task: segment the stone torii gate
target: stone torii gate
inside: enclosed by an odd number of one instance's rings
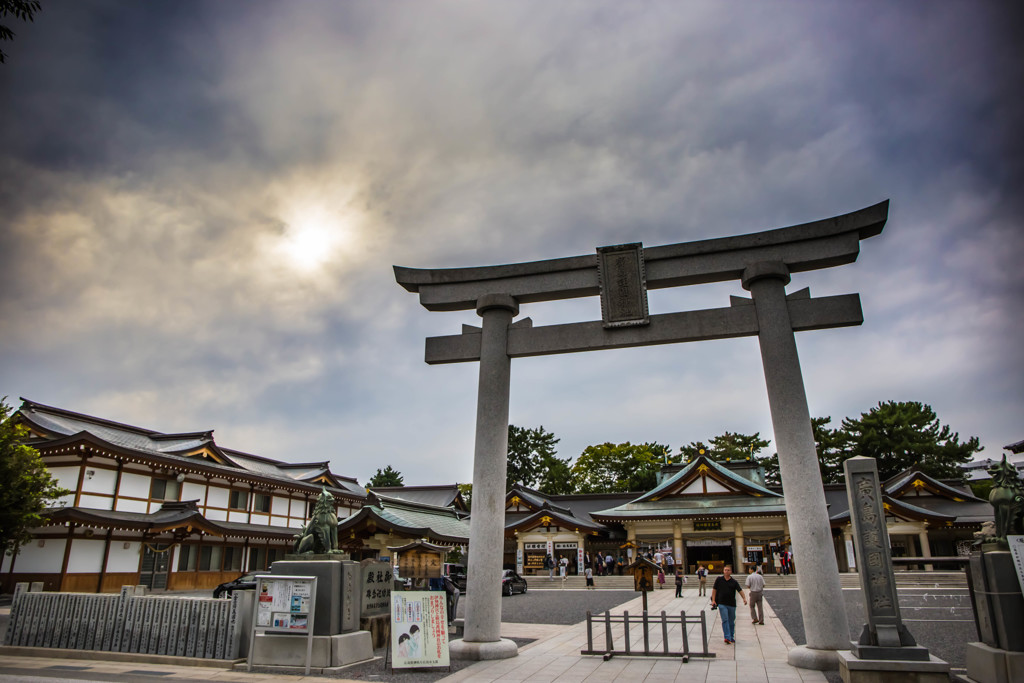
[[[502,561],[511,358],[758,335],[793,547],[800,566],[797,578],[807,645],[790,651],[790,664],[813,669],[837,668],[836,650],[850,649],[850,638],[794,332],[857,325],[864,322],[858,294],[811,298],[808,288],[786,295],[790,274],[855,262],[861,240],[880,234],[888,217],[887,201],[855,212],[805,224],[739,236],[647,248],[634,244],[598,248],[596,254],[526,263],[451,269],[417,269],[394,266],[397,283],[418,294],[422,306],[431,311],[477,310],[483,327],[464,326],[460,335],[426,338],[427,364],[479,361],[479,374],[468,583],[464,639],[451,643],[452,656],[470,659],[492,659],[516,656],[516,644],[500,638],[501,607],[498,587]],[[729,307],[655,315],[648,314],[646,290],[738,279],[753,299],[732,296]],[[529,317],[513,322],[521,304],[600,295],[603,320],[534,327]]]

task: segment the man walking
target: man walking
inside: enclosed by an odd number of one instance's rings
[[[725,644],[735,644],[736,594],[740,596],[746,606],[748,603],[741,586],[732,576],[732,566],[727,564],[723,569],[723,575],[717,578],[712,588],[711,601],[712,608],[717,608],[720,614]]]
[[[706,595],[706,587],[708,571],[703,565],[702,563],[698,563],[697,573],[696,571],[699,582],[699,591],[698,595],[702,596]]]
[[[682,568],[677,568],[675,575],[675,597],[680,598],[683,585],[683,577]]]
[[[764,625],[763,602],[763,593],[765,581],[761,573],[751,566],[750,572],[746,579],[745,584],[750,594],[749,604],[752,621],[753,624]]]

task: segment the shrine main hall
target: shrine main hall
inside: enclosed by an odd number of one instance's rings
[[[569,559],[571,573],[582,573],[585,553],[629,560],[639,551],[665,549],[692,574],[699,562],[718,570],[726,563],[744,571],[756,563],[771,573],[780,572],[780,554],[792,550],[783,489],[766,484],[763,468],[754,459],[720,463],[702,455],[686,463],[663,466],[654,489],[644,492],[550,495],[519,485],[508,491],[505,502],[505,567],[518,567],[526,575],[542,574],[544,555]],[[990,504],[974,496],[966,485],[943,482],[911,468],[889,479],[882,486],[888,533],[897,569],[961,569],[976,530],[993,518]],[[836,561],[841,572],[857,571],[856,549],[849,517],[847,494],[844,484],[824,484]],[[799,572],[800,558],[793,556],[793,567]]]

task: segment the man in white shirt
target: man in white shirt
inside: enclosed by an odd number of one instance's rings
[[[654,561],[658,566],[662,566],[663,560],[664,559],[662,554],[660,551],[656,551],[654,555]]]
[[[764,625],[763,602],[763,592],[765,584],[763,576],[755,569],[755,565],[751,565],[745,584],[749,591],[750,596],[749,601],[750,612],[753,624]]]

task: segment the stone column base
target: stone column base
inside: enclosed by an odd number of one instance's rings
[[[316,668],[338,667],[374,658],[371,635],[364,630],[350,633],[313,637],[310,666]],[[304,667],[306,662],[307,637],[287,634],[257,633],[251,660],[254,666]]]
[[[789,650],[787,661],[790,665],[799,668],[822,671],[836,670],[840,667],[837,657],[838,650],[813,649],[802,644]]]
[[[451,659],[474,660],[491,660],[515,657],[518,653],[517,645],[513,641],[506,639],[499,639],[498,641],[476,642],[461,639],[450,642],[449,651]]]
[[[878,660],[860,659],[848,651],[839,651],[838,656],[840,674],[844,683],[948,683],[950,667],[948,663],[931,655],[929,661],[891,660]]]

